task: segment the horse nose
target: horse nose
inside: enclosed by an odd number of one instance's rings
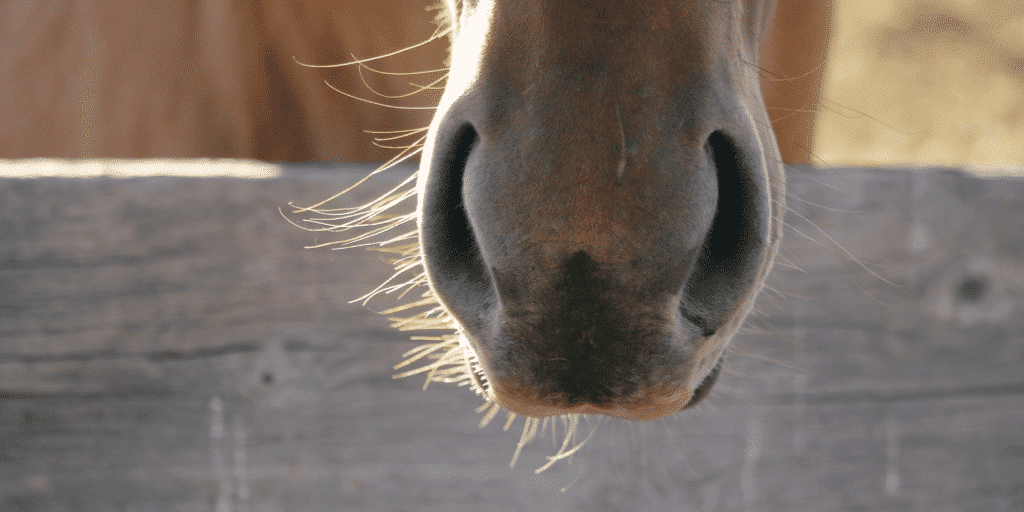
[[[421,191],[421,242],[432,288],[462,328],[499,403],[517,413],[538,417],[569,412],[596,413],[642,421],[674,413],[702,399],[717,379],[724,343],[712,343],[721,330],[726,342],[763,275],[768,242],[766,205],[756,200],[764,191],[746,152],[724,130],[711,132],[699,146],[680,144],[667,160],[647,157],[643,169],[628,161],[626,173],[614,173],[619,160],[613,152],[582,171],[579,167],[595,156],[560,153],[548,145],[515,144],[532,165],[507,157],[515,151],[487,131],[483,137],[470,115],[456,107],[439,124],[432,160]]]
[[[754,122],[756,93],[736,85],[742,78],[723,79],[722,70],[682,52],[670,61],[636,59],[608,40],[600,50],[568,38],[530,52],[517,51],[520,33],[500,33],[515,23],[494,26],[462,74],[454,69],[426,141],[419,178],[419,233],[426,274],[434,293],[458,324],[496,401],[514,412],[535,416],[586,411],[642,421],[672,413],[701,400],[715,380],[725,346],[749,311],[771,265],[778,239],[772,203],[779,198],[769,178],[767,149],[774,145],[765,123]],[[693,33],[681,31],[677,39],[700,50]],[[566,33],[560,25],[542,33],[554,37]],[[455,43],[452,62],[466,47]],[[496,8],[495,17],[519,15]],[[544,22],[565,23],[562,16]],[[699,34],[712,41],[718,34]]]
[[[596,412],[634,419],[645,419],[677,411],[690,400],[692,394],[678,372],[664,370],[685,366],[687,357],[678,339],[700,337],[700,330],[679,320],[678,297],[672,292],[623,282],[623,269],[600,264],[584,251],[577,251],[554,269],[550,278],[546,269],[529,278],[543,284],[530,287],[518,286],[512,282],[523,277],[495,269],[494,276],[500,308],[496,313],[497,326],[493,335],[497,344],[511,349],[492,353],[491,383],[504,406],[520,414],[543,416],[571,411]]]

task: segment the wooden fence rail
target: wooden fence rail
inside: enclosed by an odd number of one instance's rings
[[[789,168],[790,208],[784,254],[749,328],[736,342],[727,373],[706,406],[649,425],[604,421],[587,447],[570,461],[534,474],[556,450],[549,436],[532,444],[510,470],[520,422],[504,433],[501,419],[479,430],[478,398],[464,389],[435,385],[423,392],[420,379],[391,380],[392,367],[415,342],[388,327],[386,319],[351,301],[389,276],[389,268],[368,252],[302,249],[339,235],[305,232],[286,223],[278,208],[324,200],[370,170],[358,165],[283,165],[278,177],[257,179],[168,177],[0,179],[0,511],[448,511],[825,510],[1024,511],[1024,179],[983,179],[953,171]],[[339,206],[360,204],[410,172],[403,167],[336,201]]]

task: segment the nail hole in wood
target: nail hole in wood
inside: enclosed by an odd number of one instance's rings
[[[956,292],[956,299],[958,303],[972,304],[980,302],[989,288],[989,280],[987,277],[974,275],[975,276],[965,276],[960,283]]]

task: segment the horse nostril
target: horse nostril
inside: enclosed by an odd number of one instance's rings
[[[477,281],[484,279],[484,269],[475,237],[467,215],[463,194],[463,181],[467,160],[478,140],[477,134],[473,127],[467,124],[458,129],[448,145],[450,149],[443,154],[436,168],[431,171],[436,174],[434,186],[428,187],[428,192],[431,196],[427,202],[424,217],[430,236],[424,238],[423,242],[428,261],[432,268],[439,271],[439,276]]]
[[[467,165],[480,140],[475,129],[470,124],[462,124],[454,129],[440,131],[433,146],[435,150],[427,163],[429,167],[420,169],[423,179],[419,221],[420,225],[419,239],[425,268],[436,298],[467,332],[480,332],[485,311],[481,306],[492,302],[492,286],[476,235],[469,219],[464,192],[464,178],[467,172]]]
[[[681,314],[700,328],[706,337],[714,335],[721,321],[732,315],[731,309],[754,281],[766,246],[766,234],[762,228],[767,222],[767,214],[759,201],[757,177],[753,170],[744,165],[742,155],[736,144],[724,133],[715,131],[708,139],[704,148],[712,159],[716,169],[718,184],[718,195],[715,216],[684,289],[681,305]]]

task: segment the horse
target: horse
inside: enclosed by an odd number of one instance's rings
[[[397,159],[422,151],[417,180],[356,211],[326,212],[340,230],[359,225],[378,235],[415,221],[416,229],[387,238],[400,272],[412,272],[405,283],[387,283],[374,292],[426,287],[425,296],[392,312],[426,309],[396,320],[399,328],[446,330],[398,366],[433,360],[398,376],[427,373],[427,381],[467,384],[485,398],[485,423],[499,411],[528,418],[521,447],[544,418],[577,418],[584,413],[645,422],[694,407],[708,396],[722,370],[728,343],[747,317],[772,265],[780,241],[784,200],[783,161],[806,162],[828,31],[828,0],[646,0],[642,2],[555,0],[447,0],[439,6],[439,28],[427,41],[448,39],[449,63],[442,95],[429,127],[385,134],[384,141],[422,134]],[[286,7],[261,3],[230,8],[214,3],[106,8],[103,4],[55,5],[27,2],[2,7],[5,33],[15,40],[0,66],[8,92],[0,102],[0,115],[13,126],[0,140],[2,156],[234,156],[278,160],[375,158],[352,148],[358,130],[390,118],[417,123],[416,111],[389,111],[333,93],[296,61],[321,62],[375,49],[369,19],[385,19],[409,32],[423,19],[422,5],[396,1]],[[397,96],[408,75],[381,72],[357,58],[361,80],[383,96]],[[415,214],[392,216],[388,208],[414,199]],[[413,66],[409,52],[388,55],[394,68]],[[352,89],[360,82],[331,78],[335,90]],[[418,89],[436,91],[442,80],[430,78]],[[62,73],[60,54],[76,65]],[[166,64],[180,60],[196,64],[182,68]],[[368,243],[361,235],[348,245]]]
[[[394,319],[397,328],[453,330],[410,352],[398,368],[425,360],[432,361],[395,377],[426,373],[426,382],[452,382],[470,387],[485,399],[483,426],[501,410],[508,412],[506,430],[517,415],[526,417],[519,450],[552,418],[562,418],[570,434],[555,460],[572,454],[568,444],[583,415],[647,422],[692,408],[706,398],[721,374],[728,345],[749,314],[771,268],[781,240],[785,206],[784,161],[806,161],[828,32],[829,1],[747,0],[647,0],[643,2],[552,0],[445,0],[436,35],[450,38],[450,64],[441,100],[427,130],[402,132],[394,137],[423,136],[406,150],[422,152],[417,176],[366,207],[340,212],[319,209],[336,228],[370,227],[373,237],[415,221],[417,227],[378,243],[398,253],[396,268],[412,277],[390,281],[366,296],[427,287],[422,298],[387,314],[425,307],[425,311]],[[403,216],[385,215],[390,207],[415,198],[416,213]],[[350,246],[374,243],[359,235],[341,244]]]

